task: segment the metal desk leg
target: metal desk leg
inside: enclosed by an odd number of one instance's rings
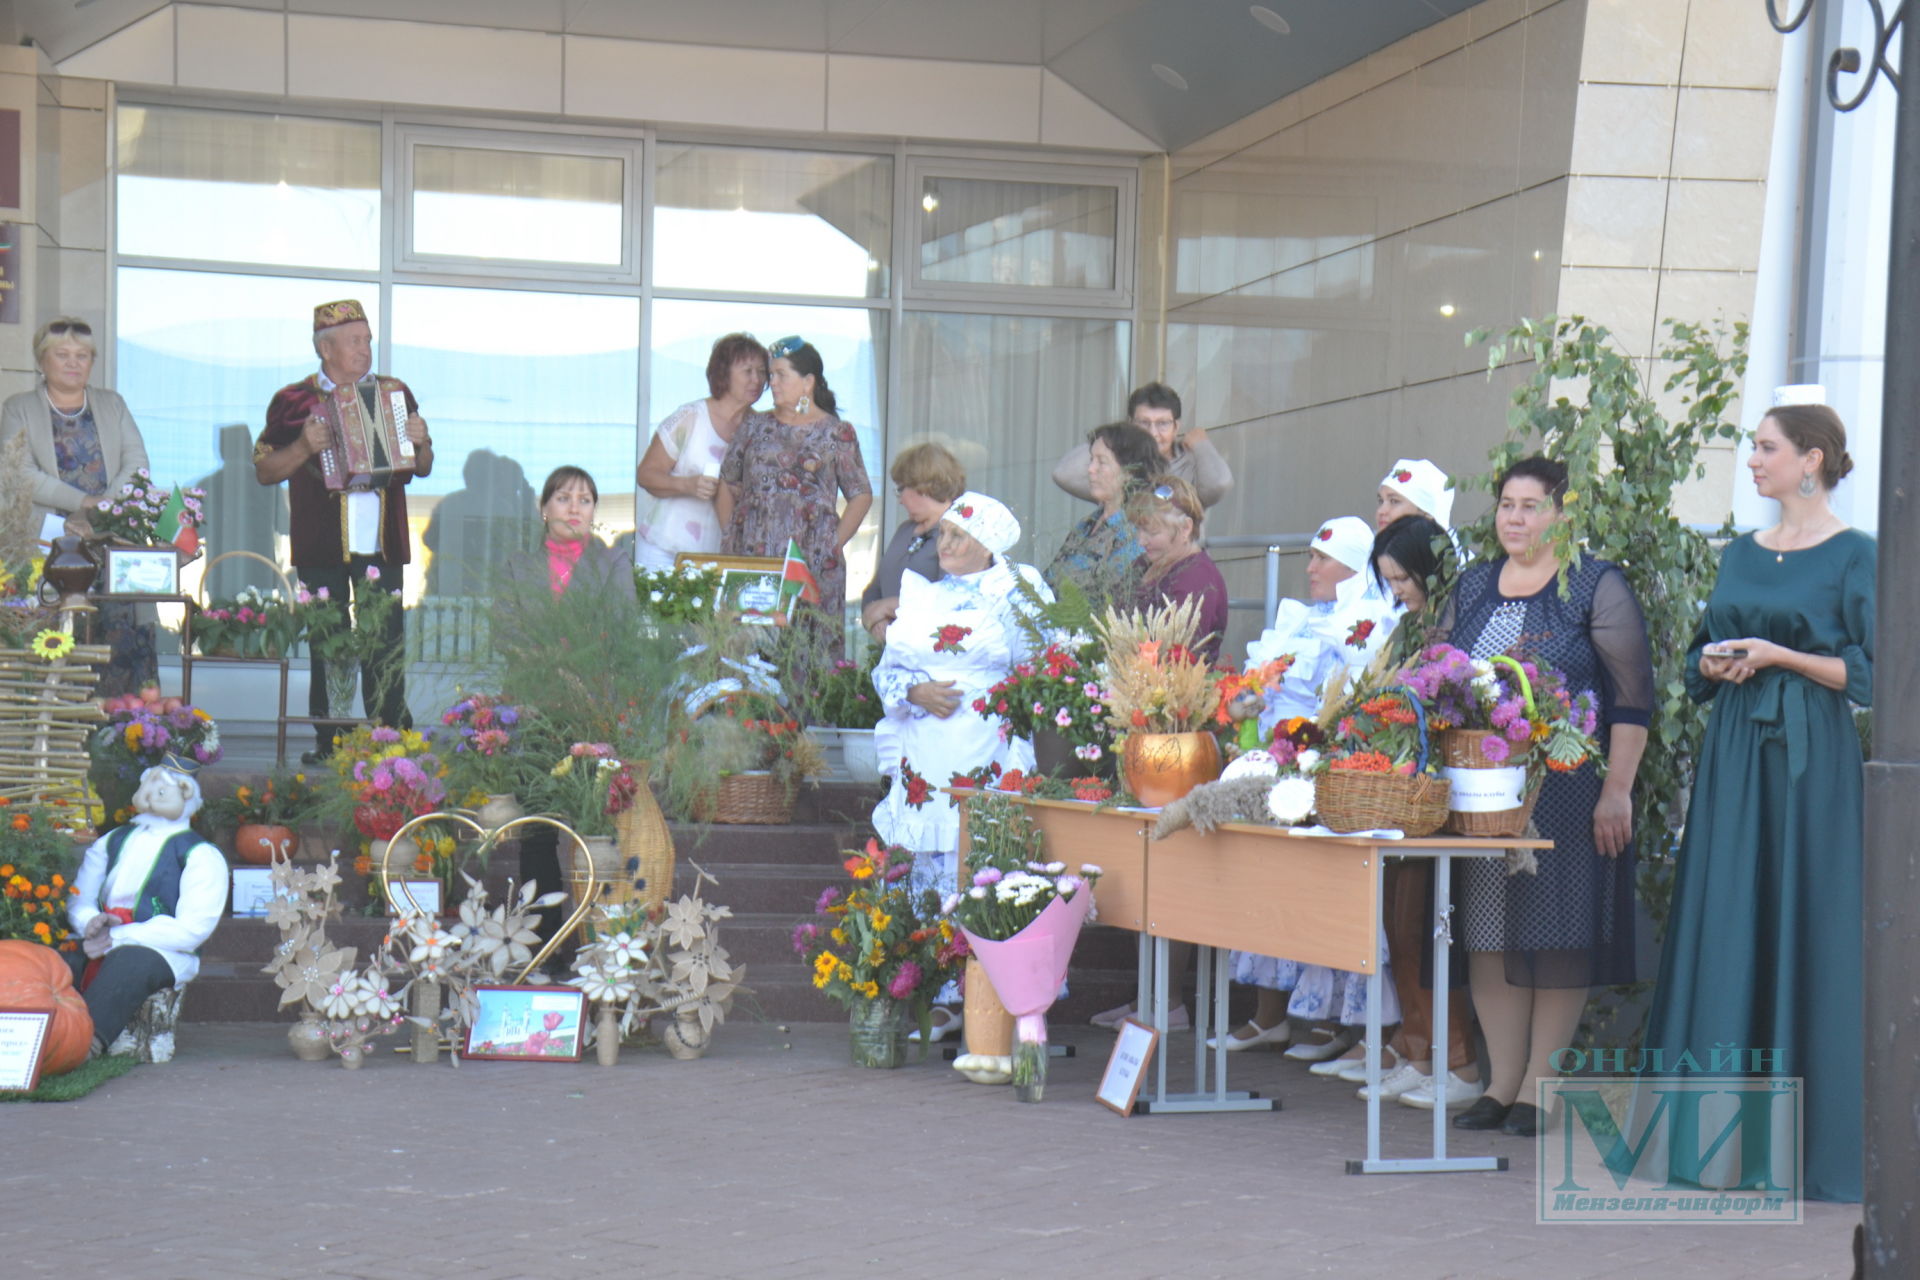
[[[1272,1111],[1281,1108],[1278,1099],[1261,1098],[1257,1092],[1226,1090],[1224,1043],[1215,1050],[1215,1081],[1211,1091],[1206,1087],[1205,1070],[1207,1029],[1214,1020],[1213,1009],[1226,1010],[1228,973],[1226,962],[1214,954],[1214,947],[1198,946],[1198,980],[1192,1020],[1196,1042],[1194,1090],[1190,1093],[1169,1095],[1166,1091],[1167,1052],[1165,1035],[1168,995],[1168,941],[1164,938],[1154,938],[1155,1026],[1162,1030],[1162,1051],[1156,1055],[1156,1085],[1153,1097],[1136,1103],[1136,1112],[1179,1113],[1233,1111]]]
[[[1446,1135],[1450,1120],[1443,1100],[1448,1057],[1447,1051],[1450,953],[1452,944],[1450,895],[1451,855],[1442,849],[1435,849],[1435,895],[1432,1005],[1434,1086],[1436,1090],[1431,1155],[1425,1158],[1382,1159],[1378,1148],[1378,1099],[1369,1099],[1368,1154],[1363,1161],[1348,1161],[1348,1173],[1417,1173],[1463,1171],[1502,1171],[1508,1169],[1507,1157],[1463,1157],[1446,1155]],[[1370,1045],[1378,1038],[1378,1000],[1381,964],[1377,964],[1369,982],[1368,1019]],[[1369,1048],[1369,1080],[1372,1084],[1377,1068],[1377,1049]]]

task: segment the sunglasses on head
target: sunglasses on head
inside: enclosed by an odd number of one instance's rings
[[[1162,482],[1154,487],[1152,491],[1152,496],[1159,501],[1170,501],[1174,496],[1174,489],[1170,484]]]
[[[46,329],[49,336],[63,336],[70,333],[78,336],[89,337],[93,334],[89,324],[83,321],[67,321],[63,320],[50,323]]]
[[[790,336],[778,340],[769,347],[770,358],[778,359],[787,357],[807,344],[800,336]]]

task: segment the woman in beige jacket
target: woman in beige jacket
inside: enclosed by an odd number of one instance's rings
[[[65,315],[43,324],[35,336],[34,353],[43,376],[41,387],[9,397],[0,408],[0,446],[24,432],[28,447],[27,468],[33,474],[35,514],[70,517],[86,505],[103,505],[149,463],[140,431],[119,394],[87,385],[96,353],[89,323]],[[133,604],[103,604],[97,628],[113,651],[97,690],[104,695],[133,691],[157,678],[152,626],[142,623]]]

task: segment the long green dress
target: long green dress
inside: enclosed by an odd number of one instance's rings
[[[1806,1193],[1815,1199],[1858,1202],[1862,1185],[1862,883],[1863,837],[1862,758],[1848,703],[1871,703],[1877,543],[1852,529],[1804,550],[1775,553],[1746,535],[1730,543],[1687,663],[1689,693],[1713,705],[1698,766],[1678,866],[1669,933],[1645,1042],[1672,1063],[1686,1049],[1705,1071],[1716,1046],[1777,1051],[1778,1074],[1804,1077],[1803,1150]],[[1705,681],[1697,671],[1704,644],[1747,637],[1763,638],[1800,651],[1843,659],[1848,679],[1844,692],[1830,690],[1796,674],[1768,667],[1743,685]]]

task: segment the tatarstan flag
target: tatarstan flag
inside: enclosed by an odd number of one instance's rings
[[[821,600],[818,585],[806,563],[800,547],[796,540],[790,538],[783,565],[782,590],[783,596],[798,592],[801,601],[818,605]]]
[[[197,528],[185,520],[186,511],[185,500],[182,490],[176,485],[170,495],[156,522],[156,534],[163,543],[170,543],[188,556],[198,551],[200,544]]]

